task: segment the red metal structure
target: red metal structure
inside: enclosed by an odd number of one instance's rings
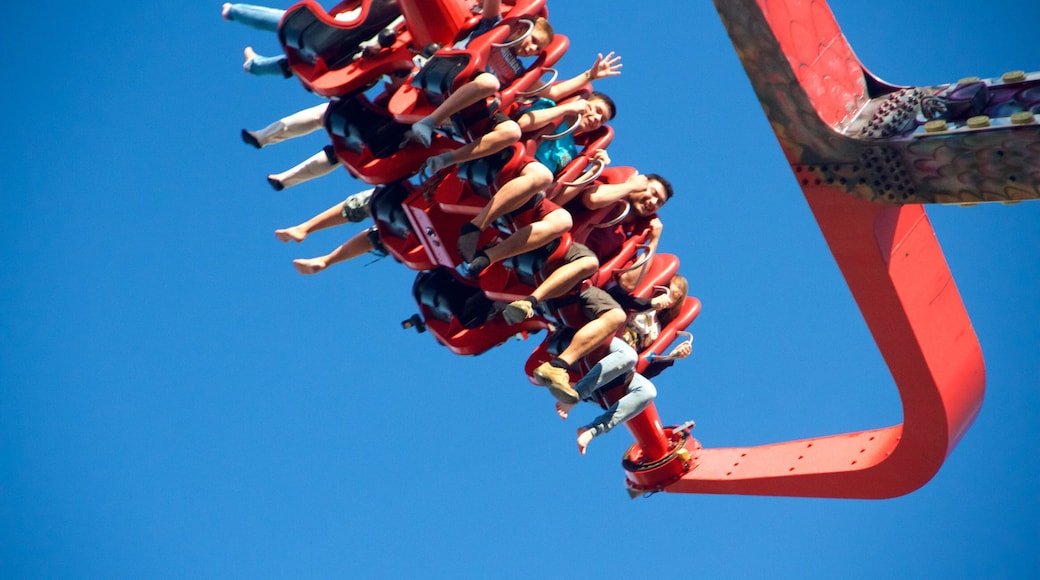
[[[894,87],[875,78],[857,60],[824,0],[716,0],[716,5],[781,146],[899,389],[904,411],[904,423],[872,430],[743,448],[704,448],[690,436],[691,425],[664,427],[653,404],[626,423],[636,441],[623,457],[627,488],[633,497],[651,491],[885,499],[911,492],[932,478],[977,415],[984,395],[985,374],[981,350],[922,203],[1014,202],[1040,197],[1040,124],[1040,74],[1010,73],[1001,79],[972,79],[937,87]],[[474,278],[458,273],[457,231],[533,156],[533,146],[523,141],[493,156],[410,182],[427,156],[459,146],[471,133],[459,118],[453,136],[436,136],[429,150],[403,140],[409,125],[482,69],[489,50],[498,50],[519,21],[547,15],[545,0],[505,2],[503,24],[464,49],[451,48],[475,23],[474,0],[347,0],[327,13],[311,0],[288,9],[278,32],[293,72],[308,90],[333,99],[325,120],[337,156],[354,177],[377,186],[370,205],[381,243],[396,260],[419,272],[412,291],[421,312],[406,325],[429,330],[439,342],[459,355],[478,355],[517,334],[583,323],[566,307],[512,326],[493,316],[493,301],[522,298],[559,263],[569,245],[626,208],[611,207],[576,219],[572,230],[550,246],[497,265]],[[649,259],[649,274],[634,294],[646,296],[678,270],[678,257],[639,254],[648,231],[636,230],[616,256],[606,258],[588,283],[596,284],[636,261]],[[499,106],[506,110],[535,84],[568,47],[560,35],[526,71],[480,108],[485,116]],[[577,139],[580,155],[557,175],[558,184],[583,175],[595,152],[610,145],[614,132],[605,127]],[[698,317],[700,301],[688,296],[679,314],[641,356],[636,370],[644,370],[652,352],[661,352]],[[483,238],[507,236],[530,222],[532,209],[514,212]],[[387,74],[409,79],[370,100],[364,93]],[[633,170],[616,167],[590,178],[606,184],[624,181]],[[552,356],[552,336],[528,359],[527,373]],[[623,394],[616,388],[599,395],[607,407]],[[602,355],[598,350],[576,365],[587,370]]]
[[[716,0],[716,6],[797,179],[899,389],[904,411],[904,423],[874,430],[745,448],[701,449],[687,445],[698,466],[664,489],[678,493],[713,493],[883,499],[908,493],[929,482],[977,415],[984,397],[985,371],[979,345],[922,204],[940,202],[1016,201],[1040,197],[1040,162],[1034,152],[1040,132],[1035,120],[1037,79],[1020,73],[989,81],[969,79],[956,85],[921,89],[892,87],[878,80],[859,63],[824,1]]]

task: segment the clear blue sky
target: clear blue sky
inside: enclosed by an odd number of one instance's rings
[[[0,278],[0,578],[483,578],[666,577],[1036,578],[1040,563],[1040,203],[928,209],[985,353],[989,389],[980,415],[937,476],[918,492],[889,501],[860,501],[662,494],[633,501],[624,492],[620,457],[632,439],[624,428],[595,441],[584,458],[574,450],[574,428],[597,411],[588,405],[565,424],[554,415],[550,396],[526,383],[521,365],[537,342],[513,342],[479,357],[459,358],[426,336],[397,327],[416,310],[409,293],[414,274],[391,260],[360,260],[309,278],[296,274],[291,259],[323,254],[355,231],[344,227],[289,247],[275,240],[272,230],[297,223],[361,187],[344,172],[277,194],[263,180],[323,146],[318,134],[257,152],[241,143],[237,134],[319,101],[292,80],[247,77],[240,69],[242,46],[273,53],[275,37],[219,19],[219,3],[58,3],[7,8],[4,153],[0,161],[0,219],[4,265]],[[623,54],[625,74],[600,85],[620,103],[612,158],[672,178],[678,194],[665,210],[664,249],[676,253],[705,311],[694,325],[695,354],[659,378],[658,408],[666,424],[697,420],[696,436],[707,446],[753,445],[900,423],[898,394],[784,160],[713,6],[707,0],[655,3],[550,1],[550,20],[572,41],[563,74],[584,71],[598,50]],[[832,7],[859,57],[877,75],[891,83],[927,85],[1038,68],[1040,5],[1031,0],[943,3],[833,0]]]

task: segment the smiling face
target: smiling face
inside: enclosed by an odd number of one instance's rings
[[[638,216],[645,217],[655,214],[667,201],[667,196],[664,185],[655,179],[650,179],[645,190],[635,192],[630,194],[628,200],[633,210]]]
[[[582,114],[581,123],[578,132],[584,132],[595,131],[611,118],[610,111],[606,103],[600,99],[596,98],[587,100],[585,110]]]

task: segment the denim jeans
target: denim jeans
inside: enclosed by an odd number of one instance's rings
[[[271,8],[247,4],[236,4],[231,5],[227,15],[228,20],[239,22],[248,26],[262,30],[276,32],[281,19],[285,12],[285,10]]]

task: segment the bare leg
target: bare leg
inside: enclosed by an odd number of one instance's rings
[[[532,292],[531,296],[539,302],[558,297],[573,289],[577,284],[593,275],[598,268],[598,260],[593,256],[587,256],[562,265],[555,270]]]
[[[510,257],[539,248],[558,238],[571,228],[572,222],[569,212],[561,208],[549,213],[545,218],[521,228],[496,245],[486,249],[485,253],[492,264]]]
[[[499,90],[500,84],[497,78],[489,73],[481,73],[477,77],[461,86],[428,116],[412,125],[411,134],[426,147],[430,146],[432,138],[432,131],[448,120],[451,116],[469,106],[493,95]]]
[[[369,237],[369,233],[367,230],[359,233],[327,255],[314,258],[294,260],[293,264],[300,273],[305,275],[318,273],[332,265],[358,257],[373,250],[373,245]]]
[[[516,178],[512,179],[496,192],[490,201],[470,223],[482,230],[487,228],[493,221],[506,214],[519,208],[538,192],[547,188],[552,184],[554,176],[545,166],[537,162],[527,163]]]
[[[335,205],[300,224],[288,228],[276,230],[275,235],[278,239],[284,242],[294,241],[301,242],[312,232],[345,224],[347,221],[342,214],[342,203]]]
[[[535,306],[542,301],[561,296],[595,273],[598,268],[598,259],[594,256],[585,256],[564,264],[555,269],[545,280],[535,288],[530,296],[510,303],[505,308],[501,314],[508,324],[516,324],[533,316]],[[561,416],[566,419],[566,412]]]
[[[602,313],[598,318],[587,323],[578,330],[565,350],[559,354],[558,358],[571,365],[594,350],[598,346],[604,343],[619,330],[623,327],[627,319],[624,311],[619,308],[615,308]]]
[[[436,125],[440,125],[444,123],[454,114],[482,99],[492,96],[500,89],[500,83],[494,75],[485,72],[478,75],[473,80],[462,85],[431,113],[430,117],[435,121]]]

